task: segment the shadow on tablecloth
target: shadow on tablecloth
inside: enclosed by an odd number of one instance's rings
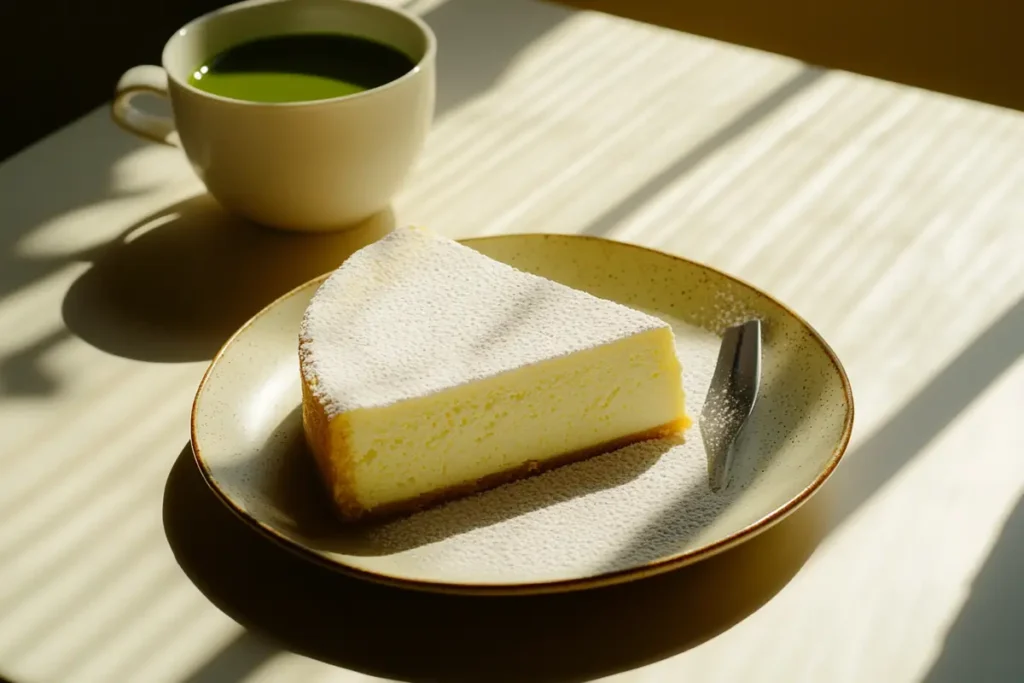
[[[248,629],[185,679],[191,683],[237,681],[284,648],[343,668],[408,681],[556,681],[579,680],[631,669],[681,653],[723,632],[760,608],[798,572],[824,533],[826,497],[818,496],[773,528],[734,549],[690,567],[629,584],[569,594],[526,597],[443,596],[382,586],[348,577],[307,562],[259,534],[223,506],[204,483],[192,457],[190,446],[183,448],[167,480],[164,498],[164,525],[168,541],[183,571],[214,604]]]
[[[993,550],[973,582],[968,599],[946,636],[941,653],[922,683],[960,683],[966,681],[980,681],[996,683],[1016,683],[1024,680],[1024,655],[1021,648],[1024,629],[1024,591],[1021,580],[1024,575],[1024,498],[1022,498],[1008,519]]]
[[[95,252],[92,266],[69,287],[61,310],[68,329],[86,342],[111,354],[153,362],[183,362],[210,359],[237,328],[276,298],[315,277],[334,269],[356,250],[380,238],[395,226],[394,214],[388,210],[359,225],[337,232],[304,234],[264,228],[227,213],[205,192],[162,210],[125,230],[121,237]]]

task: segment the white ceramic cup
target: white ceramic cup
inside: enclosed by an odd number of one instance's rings
[[[142,137],[169,144],[179,144],[211,195],[228,210],[267,226],[298,230],[329,230],[352,225],[386,209],[420,152],[434,115],[436,38],[424,21],[402,10],[360,0],[247,0],[203,15],[178,30],[164,45],[161,66],[136,66],[125,73],[117,85],[112,111],[116,123]],[[336,32],[369,38],[401,50],[417,64],[411,72],[385,85],[356,94],[330,99],[292,103],[257,103],[213,95],[189,85],[189,76],[206,60],[229,47],[261,36]],[[133,98],[144,92],[169,97],[173,118],[148,113],[133,105]]]

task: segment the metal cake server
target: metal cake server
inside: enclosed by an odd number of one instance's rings
[[[762,332],[760,320],[752,320],[728,329],[723,336],[716,367],[699,420],[699,426],[708,457],[709,481],[712,490],[717,492],[727,487],[731,480],[737,437],[753,409],[758,396],[761,374]]]

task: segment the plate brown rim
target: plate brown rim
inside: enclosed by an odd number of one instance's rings
[[[704,560],[736,546],[767,530],[790,515],[824,484],[835,470],[848,447],[854,422],[854,403],[852,387],[844,367],[832,348],[810,323],[792,309],[749,282],[703,263],[657,249],[597,236],[549,233],[525,233],[466,238],[458,241],[469,246],[487,241],[514,239],[541,239],[589,240],[650,252],[711,271],[753,291],[784,310],[808,330],[813,338],[822,348],[841,379],[847,408],[841,438],[825,466],[812,482],[785,503],[754,522],[711,544],[652,561],[640,566],[579,578],[527,583],[447,583],[392,576],[346,565],[285,536],[244,511],[220,488],[203,457],[197,434],[197,418],[200,398],[215,366],[239,336],[273,307],[314,285],[319,286],[330,273],[316,277],[292,289],[264,307],[235,331],[221,347],[210,362],[196,390],[190,416],[190,441],[195,461],[206,484],[220,501],[246,524],[286,549],[321,566],[358,578],[386,585],[435,593],[470,595],[524,595],[559,593],[603,587],[632,581],[674,570]]]

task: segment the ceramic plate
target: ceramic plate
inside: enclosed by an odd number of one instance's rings
[[[512,235],[464,240],[465,244],[497,260],[663,317],[675,327],[690,415],[699,415],[717,356],[720,334],[727,326],[755,317],[764,323],[763,371],[760,398],[739,442],[731,486],[717,494],[709,489],[705,451],[696,425],[683,438],[646,442],[390,522],[348,527],[335,520],[305,445],[301,427],[297,332],[306,305],[322,279],[312,281],[274,302],[239,330],[213,360],[197,392],[192,415],[192,445],[200,468],[215,493],[241,518],[285,546],[317,562],[367,578],[417,588],[452,592],[511,593],[560,591],[626,581],[688,564],[742,542],[776,523],[808,498],[832,472],[846,448],[853,421],[852,392],[842,366],[828,346],[803,320],[762,292],[711,268],[664,253],[599,238],[552,235]]]

